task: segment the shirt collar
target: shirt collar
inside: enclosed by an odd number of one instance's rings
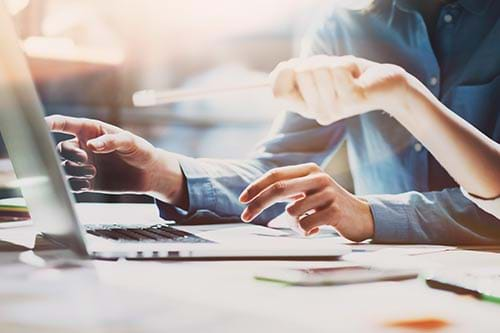
[[[458,3],[467,10],[475,14],[484,14],[492,1],[493,0],[458,0]]]

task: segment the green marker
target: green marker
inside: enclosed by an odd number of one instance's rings
[[[453,292],[460,295],[469,295],[481,300],[482,300],[498,304],[500,304],[500,295],[492,295],[485,293],[481,292],[478,290],[450,283],[437,280],[432,278],[426,279],[426,284],[430,287],[436,289],[448,291]]]
[[[480,297],[482,300],[498,304],[500,304],[500,296],[496,296],[485,294],[481,294]]]

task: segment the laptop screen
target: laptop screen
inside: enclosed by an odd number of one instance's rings
[[[36,92],[24,54],[22,50],[11,19],[2,3],[0,3],[0,67],[0,132],[15,170],[18,181],[36,227],[45,235],[53,240],[70,248],[74,253],[85,257],[87,253],[80,226],[73,205],[73,197],[70,192],[61,168],[53,140],[44,119],[44,112]]]

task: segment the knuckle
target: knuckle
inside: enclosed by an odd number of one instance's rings
[[[343,57],[343,63],[345,68],[350,69],[354,67],[352,66],[356,66],[357,59],[355,56],[351,55],[347,55]]]
[[[62,116],[60,115],[51,115],[44,118],[50,123],[54,124],[58,123],[57,124],[61,123],[62,119]]]
[[[266,178],[267,178],[272,181],[278,180],[280,178],[281,172],[279,169],[273,169],[268,172]]]
[[[340,210],[340,208],[337,202],[336,201],[332,201],[328,206],[327,209],[330,214],[337,214]]]
[[[392,64],[381,64],[383,65],[379,65],[386,71],[392,73],[393,76],[398,79],[405,79],[407,73],[404,68],[403,68],[400,66]]]
[[[63,122],[65,121],[65,117],[59,114],[55,114],[57,115],[53,115],[48,118],[56,122]]]
[[[311,162],[309,163],[306,164],[306,165],[309,170],[309,171],[314,172],[322,171],[321,170],[321,169],[318,165],[318,164]]]
[[[73,147],[73,146],[69,140],[64,140],[66,141],[62,141],[60,144],[61,151],[67,151],[72,149]]]
[[[319,173],[315,178],[316,183],[321,186],[328,186],[330,183],[330,176],[325,173]]]
[[[272,185],[271,191],[278,194],[281,193],[283,193],[287,188],[287,184],[285,182],[281,181],[279,181]]]
[[[296,63],[296,59],[291,59],[287,61],[283,61],[279,63],[278,63],[274,70],[270,73],[270,77],[272,81],[277,80],[283,73],[291,71],[294,67]]]
[[[270,75],[272,78],[276,78],[281,72],[289,68],[289,62],[287,61],[281,61],[283,62],[279,62],[275,68],[271,73]]]
[[[127,131],[125,132],[124,133],[124,140],[127,144],[131,146],[135,146],[137,145],[136,136],[131,133],[132,132]]]
[[[336,195],[336,191],[331,187],[327,187],[324,191],[323,195],[328,199],[330,200],[334,200]]]

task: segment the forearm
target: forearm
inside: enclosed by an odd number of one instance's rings
[[[417,79],[410,77],[407,92],[404,104],[401,108],[390,113],[410,131],[417,139],[421,141],[457,182],[470,193],[485,198],[496,198],[500,193],[500,146],[450,110],[436,98],[417,80]]]

